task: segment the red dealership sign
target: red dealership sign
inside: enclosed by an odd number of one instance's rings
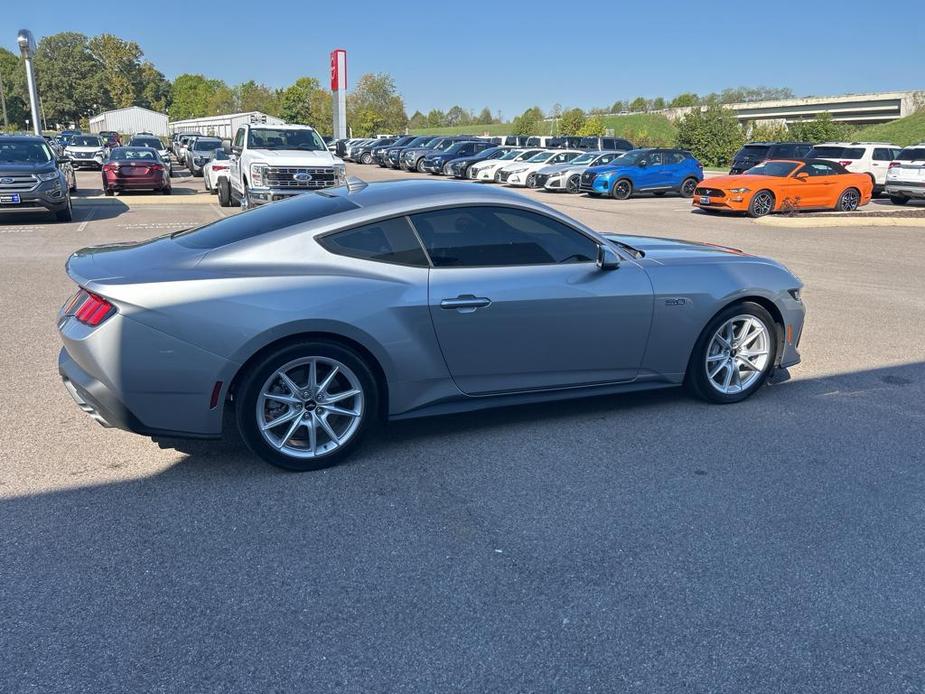
[[[336,49],[330,53],[330,69],[331,87],[332,91],[343,90],[347,88],[346,61],[346,51],[342,49]]]

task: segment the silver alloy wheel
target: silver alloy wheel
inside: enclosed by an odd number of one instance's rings
[[[570,193],[578,192],[579,187],[580,183],[580,176],[574,175],[567,179],[566,184],[566,191]]]
[[[697,185],[697,181],[689,178],[684,181],[681,192],[684,197],[692,197]]]
[[[258,430],[271,447],[286,455],[298,458],[314,458],[328,454],[346,444],[356,433],[364,415],[364,392],[359,379],[349,367],[334,358],[317,356],[301,358],[289,362],[278,369],[264,382],[255,404]]]
[[[761,191],[754,196],[752,203],[752,208],[756,216],[763,216],[769,214],[773,208],[773,199],[770,193],[763,191]]]
[[[843,211],[854,211],[859,207],[860,195],[855,189],[848,189],[842,195],[840,205],[840,209]]]
[[[712,337],[707,351],[704,365],[710,385],[719,392],[727,395],[740,393],[753,385],[767,369],[770,358],[770,331],[763,321],[756,316],[749,314],[740,314],[724,322]]]

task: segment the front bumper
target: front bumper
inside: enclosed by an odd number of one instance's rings
[[[42,208],[51,212],[56,212],[67,208],[67,198],[66,183],[60,178],[59,181],[42,182],[38,187],[30,191],[6,191],[0,190],[0,210],[12,211],[26,209]],[[19,203],[13,202],[18,195]]]
[[[543,184],[543,188],[546,190],[555,191],[560,191],[566,189],[564,176],[548,177]]]
[[[596,175],[589,184],[582,176],[579,189],[582,193],[593,193],[603,195],[609,194],[611,186],[611,179],[602,175]]]
[[[425,160],[421,166],[425,173],[438,174],[442,175],[444,172],[442,163],[436,163],[432,161]]]
[[[324,188],[311,188],[301,189],[287,188],[283,189],[275,188],[260,188],[258,189],[248,189],[247,194],[247,202],[250,207],[257,206],[289,198],[303,193],[316,191]]]

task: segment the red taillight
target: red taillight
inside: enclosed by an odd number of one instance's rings
[[[212,170],[215,171],[227,170],[231,167],[228,166],[222,165],[214,165],[213,163]]]
[[[845,167],[849,166],[852,162],[852,160],[840,160],[838,163],[844,167]]]
[[[163,171],[163,166],[159,164],[153,164],[148,168],[152,171]]]
[[[891,161],[888,167],[890,169],[901,166],[901,163],[897,161]]]
[[[107,164],[103,166],[103,170],[109,172],[113,172],[118,171],[119,165],[116,163],[107,163]]]
[[[102,297],[90,292],[85,292],[86,296],[75,312],[75,318],[82,323],[91,326],[97,326],[115,312],[115,307],[108,301]]]

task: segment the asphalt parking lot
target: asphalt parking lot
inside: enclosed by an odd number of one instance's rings
[[[62,268],[69,253],[86,245],[145,238],[233,214],[200,191],[202,179],[176,178],[173,196],[95,196],[99,174],[82,172],[74,222],[62,225],[30,212],[0,218],[0,305],[3,311],[0,447],[0,691],[623,692],[925,692],[925,276],[925,229],[913,226],[779,227],[692,212],[688,200],[667,197],[614,201],[528,191],[596,228],[708,241],[779,258],[804,280],[808,317],[794,378],[736,406],[709,406],[674,390],[390,424],[344,466],[316,473],[284,474],[253,459],[236,440],[161,449],[150,440],[98,426],[72,403],[57,376],[56,310],[75,289]],[[349,170],[369,180],[410,176],[367,166]]]

